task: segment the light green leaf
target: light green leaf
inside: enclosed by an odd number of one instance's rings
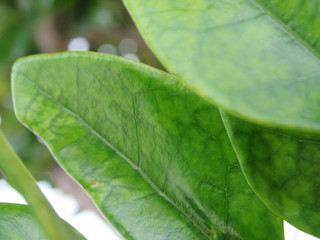
[[[13,89],[15,110],[19,119],[42,138],[58,161],[89,193],[103,213],[126,239],[148,240],[167,239],[177,240],[208,239],[267,239],[283,239],[282,221],[270,212],[256,196],[246,182],[241,171],[225,130],[218,110],[184,87],[172,76],[135,62],[103,54],[69,52],[60,54],[35,56],[18,61],[13,68]]]
[[[79,235],[74,232],[72,228],[59,218],[57,214],[52,207],[41,191],[33,177],[16,154],[0,130],[0,169],[9,184],[17,190],[24,198],[28,204],[28,207],[46,235],[51,240],[58,240],[62,239],[75,240],[79,240]]]
[[[167,68],[179,76],[195,91],[228,112],[243,119],[271,126],[279,126],[288,128],[320,131],[320,113],[319,109],[320,95],[320,33],[319,29],[320,23],[320,0],[196,0],[161,0],[123,0],[148,44]]]
[[[49,240],[37,223],[34,218],[29,209],[27,205],[14,204],[4,203],[0,203],[0,239],[7,240]],[[79,239],[84,239],[79,233]]]
[[[25,240],[25,239],[40,240],[44,240],[48,239],[41,229],[35,221],[27,206],[26,205],[12,204],[0,203],[0,239]]]
[[[320,136],[315,134],[309,134],[263,127],[242,121],[224,113],[223,116],[226,127],[244,173],[249,183],[253,189],[266,204],[276,213],[290,223],[306,232],[314,235],[320,238],[320,193],[319,189],[320,183],[319,168],[320,160]]]

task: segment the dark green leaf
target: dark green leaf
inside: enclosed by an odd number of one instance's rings
[[[200,94],[228,112],[247,120],[267,125],[320,131],[320,111],[318,111],[320,99],[320,33],[319,29],[320,23],[320,0],[238,0],[161,0],[123,0],[145,39],[164,65],[174,73],[183,78],[190,87]]]
[[[204,239],[283,239],[282,221],[270,212],[255,195],[247,184],[241,171],[225,130],[218,110],[178,83],[174,77],[141,64],[120,58],[102,54],[69,52],[61,54],[36,56],[24,59],[16,63],[13,72],[13,89],[15,108],[18,118],[43,139],[59,162],[88,192],[105,215],[126,239],[148,240],[167,239],[181,240]]]
[[[31,19],[25,20],[21,13],[16,9],[11,8],[0,2],[0,61],[0,65],[5,64],[11,63],[17,58],[25,55],[31,45],[33,35],[32,28],[35,20]],[[20,23],[24,21],[24,25]]]
[[[239,120],[229,115],[223,114],[228,132],[244,173],[249,183],[253,189],[266,204],[276,213],[290,223],[306,232],[314,235],[320,238],[320,177],[319,173],[320,155],[320,136],[315,134],[309,134],[263,127]]]

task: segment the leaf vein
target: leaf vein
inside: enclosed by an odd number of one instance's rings
[[[183,216],[194,226],[196,227],[198,231],[202,233],[206,238],[210,240],[212,238],[203,230],[207,227],[198,222],[196,222],[182,210],[155,184],[153,182],[149,177],[149,176],[145,174],[141,168],[139,167],[106,139],[102,136],[92,127],[78,114],[69,109],[63,105],[55,99],[27,76],[21,72],[15,72],[21,75],[29,82],[34,85],[35,88],[46,98],[54,103],[67,113],[79,120],[82,125],[87,128],[89,132],[99,139],[103,143],[111,149],[130,165],[133,169],[137,171],[141,176],[155,191],[158,194],[166,200],[170,204],[176,208],[180,213]]]

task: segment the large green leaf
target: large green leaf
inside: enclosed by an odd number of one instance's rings
[[[31,213],[30,208],[26,205],[14,204],[4,203],[0,203],[0,239],[3,240],[50,240],[44,233]],[[84,239],[78,232],[79,239]]]
[[[247,120],[272,126],[278,126],[320,131],[320,113],[319,109],[320,95],[320,57],[320,15],[319,0],[174,0],[123,0],[145,39],[164,65],[171,71],[184,79],[187,84],[201,95],[218,105],[228,112]]]
[[[223,114],[224,121],[244,173],[249,183],[255,191],[271,209],[290,223],[303,230],[320,238],[320,193],[319,189],[320,185],[319,167],[320,161],[320,138],[319,134],[309,134],[263,127],[239,120],[227,114]]]
[[[13,68],[13,89],[15,110],[19,119],[43,139],[59,162],[89,193],[103,213],[126,239],[172,239],[176,240],[209,239],[283,239],[282,221],[270,212],[256,196],[246,182],[241,171],[225,130],[218,110],[181,85],[172,76],[135,62],[102,54],[69,52],[60,54],[35,56],[18,61]]]

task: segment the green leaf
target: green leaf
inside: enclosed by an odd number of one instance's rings
[[[44,233],[35,220],[29,209],[27,205],[14,204],[4,203],[0,203],[0,239],[7,240],[24,240],[28,239],[37,240],[50,240]],[[79,239],[84,239],[78,232]],[[75,232],[77,231],[73,229]]]
[[[320,138],[319,134],[310,134],[263,127],[239,120],[227,114],[223,114],[224,121],[229,135],[236,152],[244,173],[249,183],[253,189],[266,204],[277,214],[293,225],[310,234],[320,237],[320,193],[319,189],[320,183],[319,168],[320,160]]]
[[[0,55],[0,65],[10,64],[19,57],[24,56],[32,44],[33,31],[34,19],[28,19],[26,20],[21,12],[14,8],[8,6],[4,3],[0,3],[0,44],[1,48]],[[21,24],[22,21],[25,24]]]
[[[74,232],[65,222],[60,219],[37,185],[35,180],[11,147],[0,129],[0,169],[6,178],[7,182],[14,188],[19,191],[26,201],[35,218],[48,238],[51,240],[58,240],[62,239],[75,240],[79,240],[79,235]]]
[[[12,78],[15,111],[19,119],[42,138],[58,161],[88,192],[102,212],[126,239],[172,239],[176,240],[209,239],[283,239],[282,220],[274,216],[256,196],[246,182],[230,143],[218,110],[181,85],[174,77],[139,63],[103,54],[70,52],[59,54],[35,56],[18,61],[14,66]]]
[[[320,98],[320,30],[319,0],[312,1],[292,0],[224,0],[212,1],[208,0],[190,1],[181,0],[173,1],[143,1],[123,0],[146,40],[165,66],[183,79],[190,88],[233,115],[254,123],[237,120],[226,120],[232,141],[240,159],[243,170],[250,184],[256,192],[271,209],[294,225],[308,232],[319,236],[319,186],[320,180],[316,170],[319,163],[317,145],[319,135],[299,133],[297,131],[306,130],[313,132],[320,132],[320,114],[318,110]],[[291,131],[272,129],[275,127],[280,127]]]
[[[319,29],[320,23],[319,0],[306,1],[302,0],[187,0],[147,0],[123,0],[148,44],[167,68],[184,79],[187,85],[204,97],[233,115],[258,123],[262,123],[269,126],[279,126],[287,128],[320,131],[320,111],[318,111],[320,99],[320,33]]]
[[[33,217],[26,205],[12,204],[0,203],[0,239],[25,240],[25,239],[40,240],[46,240],[48,239],[36,222]]]

